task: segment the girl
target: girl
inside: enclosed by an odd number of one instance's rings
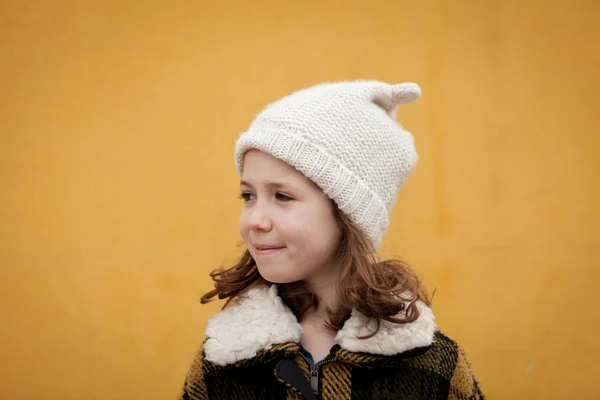
[[[396,200],[398,190],[418,160],[412,136],[395,120],[397,106],[420,98],[420,88],[414,84],[391,85],[376,81],[354,81],[322,84],[290,94],[264,109],[236,142],[235,159],[244,203],[238,225],[247,249],[235,266],[210,273],[216,288],[202,297],[202,304],[215,298],[227,299],[224,309],[209,320],[204,341],[187,375],[181,400],[289,399],[349,400],[354,399],[482,399],[482,394],[461,348],[436,328],[428,296],[414,273],[398,260],[381,260],[375,255],[388,225],[388,215]]]

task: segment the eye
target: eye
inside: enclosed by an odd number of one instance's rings
[[[293,200],[293,198],[285,194],[281,193],[278,192],[276,195],[277,200],[285,202]]]
[[[248,192],[241,192],[238,197],[246,202],[247,202],[253,199],[253,194],[252,194]]]

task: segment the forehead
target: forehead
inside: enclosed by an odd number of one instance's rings
[[[257,183],[265,181],[293,182],[298,183],[302,182],[315,185],[301,173],[294,168],[283,161],[258,150],[250,150],[245,154],[244,158],[242,175],[241,180],[250,183],[255,182]]]

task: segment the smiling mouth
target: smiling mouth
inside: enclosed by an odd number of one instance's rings
[[[260,247],[258,246],[254,248],[257,255],[269,255],[274,254],[284,249],[286,247]]]

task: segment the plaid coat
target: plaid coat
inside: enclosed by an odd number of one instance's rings
[[[294,316],[277,295],[275,284],[269,288],[254,288],[232,305],[211,318],[206,331],[206,340],[198,352],[187,375],[181,400],[248,400],[252,399],[271,400],[282,400],[437,399],[484,399],[463,349],[437,329],[431,310],[423,303],[418,304],[420,316],[414,323],[402,325],[382,322],[379,332],[369,339],[356,339],[369,331],[367,316],[354,312],[336,336],[336,344],[318,368],[312,367],[300,351],[299,341],[302,331]],[[314,393],[310,385],[311,378],[319,387],[318,393]]]

